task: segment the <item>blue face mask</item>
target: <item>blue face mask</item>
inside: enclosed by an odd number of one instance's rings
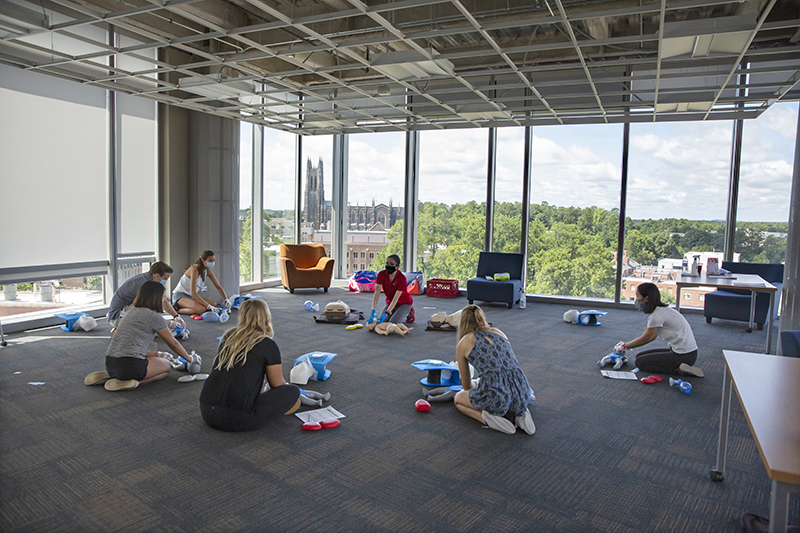
[[[644,302],[641,300],[635,300],[634,303],[635,308],[640,311],[644,309]]]
[[[159,283],[163,285],[161,286],[165,286],[166,284],[166,280],[160,280]]]
[[[205,264],[208,269],[213,269],[214,265],[215,267],[215,262],[209,262]]]

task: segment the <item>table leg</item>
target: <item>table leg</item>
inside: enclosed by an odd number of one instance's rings
[[[681,296],[681,286],[677,284],[676,291],[676,311],[680,312]]]
[[[772,479],[771,484],[769,528],[769,533],[785,533],[787,529],[788,519],[788,500],[790,492],[789,488],[789,484]]]
[[[711,480],[715,482],[720,482],[724,480],[724,476],[726,457],[727,437],[729,422],[732,389],[731,384],[732,380],[726,364],[725,372],[723,376],[723,385],[721,405],[720,423],[717,460],[715,469],[711,470],[710,475]]]
[[[745,331],[749,333],[753,331],[754,321],[755,310],[756,298],[757,291],[751,289],[751,299],[750,314],[749,325]]]
[[[766,350],[765,354],[770,354],[772,345],[773,319],[775,315],[774,310],[775,291],[770,293],[770,300],[768,321],[767,344]]]

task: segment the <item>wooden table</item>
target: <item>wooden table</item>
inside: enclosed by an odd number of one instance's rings
[[[789,493],[800,492],[800,385],[800,358],[777,356],[727,350],[722,350],[726,366],[723,384],[719,437],[716,468],[710,472],[711,481],[720,482],[724,480],[727,440],[732,384],[738,395],[748,424],[771,482],[770,515],[770,532],[785,532],[787,527]]]
[[[774,313],[774,301],[777,288],[757,275],[733,273],[731,277],[710,276],[706,273],[696,276],[687,276],[680,272],[676,279],[676,310],[680,313],[681,293],[681,288],[688,287],[706,286],[717,288],[731,288],[751,291],[751,301],[749,325],[746,331],[752,332],[754,323],[756,296],[757,292],[770,292],[769,313],[767,323],[767,330],[766,353],[770,354],[772,343],[772,329]]]

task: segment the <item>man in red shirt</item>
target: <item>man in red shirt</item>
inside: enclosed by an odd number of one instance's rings
[[[383,312],[388,315],[388,321],[393,323],[414,322],[413,301],[408,291],[406,278],[403,273],[399,271],[400,257],[395,254],[387,256],[385,269],[379,272],[377,276],[375,292],[371,309],[375,311],[381,290],[377,287],[382,287],[386,297],[386,306]]]

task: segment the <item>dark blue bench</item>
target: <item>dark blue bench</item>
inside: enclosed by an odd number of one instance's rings
[[[510,309],[515,302],[519,301],[522,274],[524,266],[524,255],[519,253],[481,252],[479,258],[476,277],[467,281],[467,299],[471,305],[475,300],[493,302],[505,302]],[[510,281],[488,281],[485,276],[492,276],[496,273],[506,273],[510,274]]]

